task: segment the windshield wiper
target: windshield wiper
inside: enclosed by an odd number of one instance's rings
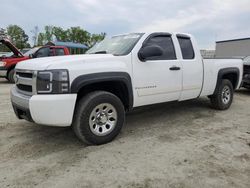
[[[91,54],[107,54],[107,51],[97,51],[93,53]]]

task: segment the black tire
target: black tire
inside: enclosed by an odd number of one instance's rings
[[[7,78],[10,83],[15,83],[14,77],[14,73],[15,73],[14,69],[11,69],[8,73]]]
[[[119,98],[113,94],[105,91],[96,91],[88,94],[79,100],[77,103],[74,115],[72,127],[76,135],[81,141],[97,145],[104,144],[109,142],[113,140],[119,133],[122,128],[123,125],[125,120],[125,112],[123,104]],[[94,109],[98,108],[98,105],[102,105],[103,104],[110,104],[115,110],[117,116],[115,125],[113,127],[110,132],[106,135],[96,135],[93,130],[91,130],[90,117],[91,115],[94,111]],[[99,126],[98,124],[97,122],[97,126]]]
[[[214,95],[210,97],[211,103],[213,108],[214,108],[218,110],[224,110],[228,109],[231,105],[233,100],[234,93],[234,89],[232,84],[230,80],[224,79],[220,81],[220,83],[216,90]]]

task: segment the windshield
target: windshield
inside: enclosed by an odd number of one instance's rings
[[[129,34],[116,36],[114,36],[110,38],[106,38],[102,41],[94,46],[86,52],[86,54],[90,54],[105,53],[116,55],[126,55],[131,52],[131,51],[136,44],[139,40],[142,37],[143,33],[133,33]]]
[[[34,48],[33,48],[29,50],[25,53],[24,52],[24,56],[28,56],[35,53],[40,47],[36,47]]]

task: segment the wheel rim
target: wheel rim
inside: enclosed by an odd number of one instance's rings
[[[231,91],[229,87],[230,86],[225,86],[222,91],[222,101],[224,104],[228,104],[230,102],[231,98]]]
[[[108,103],[103,103],[98,105],[92,110],[92,111],[89,118],[89,125],[92,132],[94,134],[98,136],[104,136],[110,133],[115,128],[117,121],[117,112],[114,106]]]

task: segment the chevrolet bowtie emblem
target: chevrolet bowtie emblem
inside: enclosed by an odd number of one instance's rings
[[[17,74],[15,77],[15,83],[18,84],[19,82],[19,76]]]

